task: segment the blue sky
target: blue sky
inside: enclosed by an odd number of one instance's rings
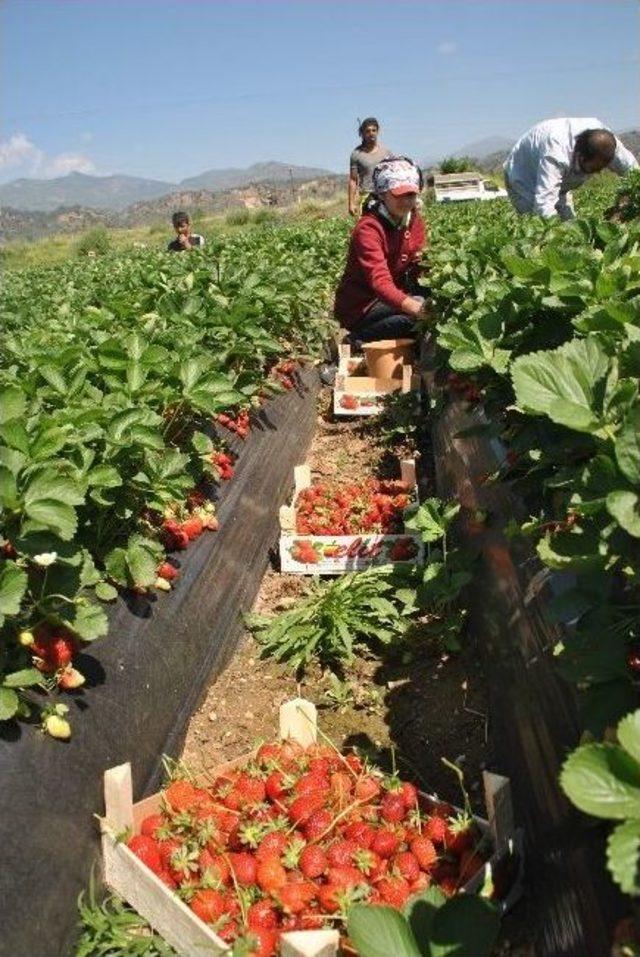
[[[417,158],[438,157],[483,137],[496,134],[516,136],[536,121],[554,115],[597,116],[617,130],[640,125],[638,82],[640,51],[637,0],[391,0],[385,2],[296,0],[5,0],[2,10],[4,118],[0,156],[0,182],[24,175],[53,176],[75,169],[102,174],[117,172],[175,181],[213,167],[242,166],[268,159],[343,170],[355,139],[356,117],[374,114],[382,120],[384,141],[393,149]]]

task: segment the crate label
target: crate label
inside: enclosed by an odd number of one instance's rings
[[[280,540],[281,571],[305,574],[332,574],[355,570],[360,570],[374,566],[412,561],[424,562],[424,546],[419,536],[407,534],[344,536],[298,535],[282,534]]]

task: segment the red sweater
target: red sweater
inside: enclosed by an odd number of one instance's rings
[[[413,212],[409,226],[405,228],[394,228],[390,222],[373,211],[364,214],[357,223],[352,233],[346,266],[335,296],[334,314],[344,328],[352,329],[376,300],[381,300],[400,311],[400,305],[408,294],[402,287],[405,281],[415,275],[425,241],[425,225],[418,212]]]

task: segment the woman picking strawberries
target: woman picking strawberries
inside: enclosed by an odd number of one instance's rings
[[[423,184],[420,169],[407,157],[396,157],[384,160],[376,166],[373,176],[374,196],[367,204],[363,214],[352,233],[345,270],[336,293],[334,312],[341,326],[348,330],[353,341],[368,342],[385,339],[416,337],[417,320],[425,316],[424,300],[417,282],[421,254],[426,242],[425,224],[416,209],[416,201]]]

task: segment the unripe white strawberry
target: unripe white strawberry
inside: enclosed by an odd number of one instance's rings
[[[69,740],[71,736],[71,727],[69,723],[66,719],[62,718],[55,714],[51,714],[44,720],[44,730],[51,736],[59,740]]]
[[[74,690],[81,686],[85,683],[85,676],[75,668],[69,666],[60,673],[58,680],[58,686],[64,690]]]
[[[34,644],[35,640],[35,637],[32,631],[28,630],[24,630],[19,633],[18,640],[19,644],[25,647],[28,647]]]
[[[157,577],[155,583],[155,588],[159,590],[166,591],[170,591],[172,586],[169,581],[161,577]]]

